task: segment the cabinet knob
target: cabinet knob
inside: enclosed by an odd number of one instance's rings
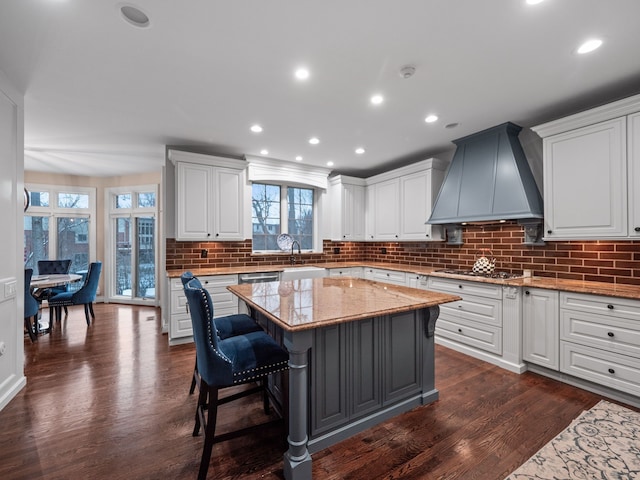
[[[606,334],[610,337],[614,337],[614,333],[610,331],[611,332],[609,332]]]
[[[640,227],[636,227],[635,226],[634,231],[639,232],[640,232]]]
[[[547,234],[551,234],[552,232],[552,230],[547,230]]]
[[[462,285],[458,285],[458,286],[461,290],[463,287]]]
[[[610,374],[614,374],[615,372],[615,370],[611,368],[609,368],[608,371]]]
[[[458,328],[458,332],[461,333],[462,333],[462,329],[460,328]]]
[[[217,234],[214,236],[219,237],[219,233],[215,233]]]
[[[398,238],[398,235],[396,233],[395,238]]]
[[[343,235],[343,238],[346,238],[346,235]]]
[[[428,233],[424,236],[429,237],[430,235]]]
[[[609,310],[613,310],[614,309],[614,305],[610,304],[608,304],[607,307]]]
[[[207,233],[207,237],[210,237],[212,235],[209,233]]]
[[[525,295],[530,295],[530,291],[526,290],[528,291],[525,291]]]

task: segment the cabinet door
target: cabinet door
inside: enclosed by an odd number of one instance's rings
[[[214,188],[215,202],[214,208],[215,216],[215,230],[213,236],[215,240],[243,239],[243,200],[244,172],[239,170],[224,168],[215,168],[215,174]]]
[[[430,169],[421,172],[401,177],[400,182],[401,201],[400,208],[400,227],[401,229],[400,238],[407,240],[442,240],[442,228],[439,226],[432,226],[425,223],[431,213],[432,208],[433,178],[433,171]]]
[[[412,393],[417,393],[421,391],[421,369],[420,332],[422,332],[418,311],[395,314],[385,318],[383,323],[384,333],[384,357],[383,362],[384,370],[383,402],[387,405]]]
[[[343,220],[343,234],[345,234],[345,239],[355,241],[365,240],[365,186],[345,184],[344,187]]]
[[[523,360],[555,370],[559,370],[559,304],[557,291],[530,288],[524,289],[523,302]]]
[[[633,238],[640,238],[640,113],[628,116],[628,176],[629,200],[628,204],[629,208],[629,236]]]
[[[315,330],[312,351],[313,357],[311,362],[313,385],[311,389],[311,435],[316,436],[347,422],[349,415],[347,403],[347,374],[348,364],[346,342],[347,344],[347,324],[341,324]]]
[[[626,124],[626,118],[619,118],[546,138],[544,142],[545,240],[564,239],[615,238],[627,236]]]
[[[180,162],[176,164],[176,182],[177,186],[176,197],[176,240],[210,240],[212,229],[212,213],[211,208],[212,198],[211,189],[213,170],[210,166]]]
[[[375,184],[374,207],[374,236],[376,240],[399,240],[399,180],[393,179],[388,181],[382,182]]]
[[[360,417],[379,408],[381,404],[380,371],[380,318],[362,320],[351,324],[352,337],[351,354],[352,365],[351,384],[353,389],[351,393],[351,406],[352,410],[351,419]]]

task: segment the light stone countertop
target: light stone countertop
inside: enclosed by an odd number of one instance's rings
[[[287,281],[246,284],[226,287],[233,293],[287,331],[299,331],[390,314],[432,307],[444,303],[460,300],[459,296],[348,277],[326,277]]]
[[[400,271],[418,275],[428,275],[461,280],[504,285],[518,287],[526,287],[547,289],[608,296],[640,300],[640,285],[618,284],[613,283],[558,279],[547,277],[538,277],[507,279],[499,279],[449,274],[438,272],[432,267],[428,267],[405,264],[374,262],[342,262],[320,263],[312,262],[298,266],[315,266],[323,268],[344,268],[355,267],[376,268]],[[191,270],[195,276],[263,272],[282,271],[286,268],[290,268],[290,265],[265,265],[263,266],[232,267],[197,269]],[[179,277],[185,270],[170,270],[166,272],[169,278]]]

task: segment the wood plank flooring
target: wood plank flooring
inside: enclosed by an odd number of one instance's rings
[[[70,308],[69,317],[34,344],[25,338],[27,387],[0,413],[0,479],[191,479],[196,478],[203,438],[191,436],[196,398],[187,394],[194,360],[194,345],[168,347],[167,337],[160,332],[159,309],[111,304],[95,306],[96,322],[87,329],[82,308]],[[593,407],[602,397],[528,372],[520,376],[440,346],[436,351],[436,385],[440,392],[440,401],[413,410],[312,456],[314,480],[350,479],[467,479],[501,480],[569,424],[583,410]],[[214,479],[283,479],[282,456],[286,449],[283,427],[275,426],[251,436],[215,445],[208,477]],[[220,433],[241,424],[263,421],[260,399],[255,397],[225,405],[219,410]]]

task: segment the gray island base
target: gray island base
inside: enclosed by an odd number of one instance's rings
[[[312,479],[312,454],[337,443],[399,414],[439,399],[435,385],[434,358],[434,332],[440,304],[458,300],[458,296],[378,283],[365,280],[340,277],[308,279],[233,286],[228,288],[247,303],[254,318],[288,349],[289,355],[288,401],[284,409],[288,414],[288,449],[284,456],[284,475],[287,480]],[[276,396],[286,393],[281,380],[271,385]]]

